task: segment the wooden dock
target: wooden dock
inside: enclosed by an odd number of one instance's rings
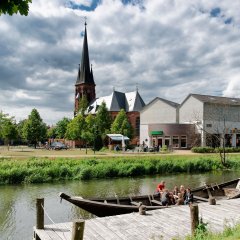
[[[170,208],[148,211],[146,215],[142,215],[135,213],[99,218],[90,219],[85,221],[84,240],[142,240],[150,239],[149,240],[171,239],[175,237],[183,237],[191,234],[190,210],[188,206],[179,206]],[[240,199],[224,200],[219,200],[216,205],[210,205],[207,203],[199,203],[199,217],[201,217],[205,223],[208,223],[207,228],[214,232],[222,232],[225,226],[232,226],[240,221],[240,213],[239,209],[240,205]],[[72,232],[72,223],[68,222],[69,223],[62,223],[45,226],[43,230],[38,230],[34,228],[34,232],[38,235],[39,239],[44,240],[71,240]]]

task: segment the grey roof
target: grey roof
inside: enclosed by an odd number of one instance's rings
[[[209,95],[193,94],[189,94],[187,98],[184,100],[182,104],[190,97],[192,96],[193,97],[204,103],[218,104],[227,105],[240,105],[240,98],[231,98],[227,97],[213,96]]]
[[[77,78],[76,85],[84,83],[91,84],[95,84],[93,76],[92,68],[92,66],[90,70],[89,57],[88,46],[87,35],[86,22],[85,25],[85,29],[83,45],[82,54],[81,63],[79,66],[78,74]]]
[[[120,92],[114,90],[111,95],[102,97],[96,99],[88,106],[87,113],[95,114],[97,112],[98,106],[100,106],[104,100],[105,104],[106,102],[106,106],[109,111],[119,111],[123,109],[127,112],[137,111],[138,112],[146,105],[138,92],[139,91],[130,92],[126,93]]]
[[[161,98],[157,97],[155,98],[146,105],[143,109],[144,110],[148,108],[152,103],[158,100],[162,101],[171,106],[175,108],[177,108],[181,105],[179,104],[168,100]]]

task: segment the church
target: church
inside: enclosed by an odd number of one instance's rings
[[[127,115],[129,121],[134,131],[134,136],[131,142],[133,144],[139,144],[140,124],[140,111],[144,108],[145,104],[142,98],[137,89],[134,91],[125,93],[117,91],[114,88],[112,92],[109,96],[96,97],[96,91],[95,89],[96,85],[94,79],[92,67],[92,64],[90,68],[90,63],[89,56],[87,34],[87,25],[85,21],[85,29],[83,43],[81,62],[79,66],[76,83],[75,84],[75,101],[74,114],[75,116],[80,107],[79,104],[80,100],[85,96],[89,104],[87,110],[87,114],[96,114],[99,106],[104,102],[105,102],[108,110],[113,120],[114,120],[120,110],[124,109]]]

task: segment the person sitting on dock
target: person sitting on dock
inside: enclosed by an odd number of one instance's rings
[[[161,202],[163,206],[167,206],[170,205],[170,195],[168,189],[164,189],[161,195]]]
[[[175,202],[178,198],[178,193],[180,193],[179,188],[176,186],[175,186],[172,192],[173,194],[173,198],[174,196]]]
[[[176,201],[176,205],[183,205],[184,203],[183,193],[180,193],[179,191],[178,196],[178,197]]]
[[[186,191],[185,200],[184,198],[184,203],[185,205],[193,203],[193,195],[190,188],[187,188]]]
[[[182,184],[180,187],[180,192],[185,200],[186,197],[186,191],[184,186]]]
[[[162,193],[165,187],[165,181],[161,181],[157,186],[156,191],[158,193]]]

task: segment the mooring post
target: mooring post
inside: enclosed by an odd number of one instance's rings
[[[37,216],[36,223],[36,229],[44,229],[44,208],[43,210],[44,204],[44,198],[37,198],[36,203],[36,212]]]
[[[139,214],[142,215],[146,215],[146,206],[141,204],[139,207]]]
[[[209,197],[209,204],[212,205],[216,205],[216,199],[212,197]]]
[[[199,223],[199,212],[198,205],[196,204],[191,204],[190,207],[191,223],[191,229],[192,237],[195,233],[195,231]]]
[[[83,220],[76,220],[73,222],[72,231],[72,239],[70,240],[83,240],[84,231],[85,221]]]

